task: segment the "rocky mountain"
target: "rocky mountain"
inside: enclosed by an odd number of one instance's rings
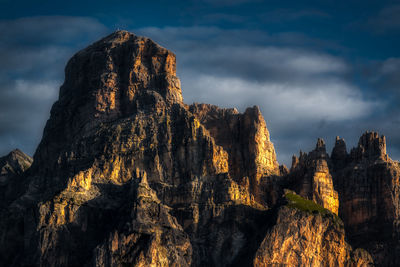
[[[339,201],[341,205],[339,208],[339,214],[345,223],[349,239],[354,244],[364,248],[371,252],[374,257],[376,262],[386,266],[391,266],[400,265],[399,223],[400,215],[400,179],[400,166],[399,162],[391,160],[386,153],[386,144],[384,136],[380,136],[375,132],[366,132],[360,138],[357,147],[352,149],[349,154],[343,153],[344,157],[333,160],[334,182],[339,194]],[[337,139],[334,150],[337,153],[342,153],[344,141]]]
[[[24,191],[24,189],[19,187],[19,186],[24,178],[23,173],[31,166],[33,159],[21,151],[17,149],[15,149],[5,156],[0,158],[0,207],[6,207],[13,199]]]
[[[357,146],[348,155],[344,140],[338,139],[330,157],[321,138],[314,151],[294,156],[290,170],[277,162],[276,155],[265,121],[258,107],[248,108],[244,113],[207,104],[185,105],[176,71],[176,55],[150,40],[125,31],[117,31],[74,55],[66,66],[64,83],[61,87],[59,98],[53,106],[40,143],[32,159],[17,150],[1,160],[1,166],[0,262],[5,266],[264,266],[276,265],[345,266],[395,265],[400,263],[397,251],[398,245],[399,163],[391,160],[386,154],[385,139],[374,133],[365,133]]]

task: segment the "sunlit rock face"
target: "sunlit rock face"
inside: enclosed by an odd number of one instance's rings
[[[277,161],[274,146],[270,140],[270,136],[264,119],[258,107],[247,108],[243,114],[239,113],[236,109],[223,109],[213,105],[203,104],[191,104],[189,109],[207,129],[217,144],[221,146],[229,155],[229,174],[235,181],[242,185],[250,183],[251,192],[257,200],[262,200],[265,193],[261,191],[259,186],[261,177],[276,175],[280,175],[279,165]]]
[[[270,228],[256,253],[254,260],[254,266],[355,266],[369,266],[373,264],[371,257],[366,251],[359,249],[355,250],[346,242],[344,229],[341,222],[336,222],[330,217],[325,217],[318,213],[310,213],[284,206],[278,210],[276,225]]]
[[[261,176],[279,172],[274,149],[262,115],[257,107],[248,109],[244,114],[234,112],[236,127],[244,127],[244,132],[225,126],[220,130],[232,135],[243,144],[243,156],[237,156],[241,151],[235,140],[225,142],[203,121],[208,114],[202,116],[183,103],[179,80],[176,76],[174,54],[150,40],[124,31],[118,31],[77,53],[67,64],[65,81],[61,88],[58,101],[54,104],[40,144],[35,154],[24,194],[13,202],[10,207],[19,221],[23,222],[23,229],[19,229],[23,237],[19,244],[25,257],[17,259],[19,265],[58,266],[147,266],[153,264],[161,266],[192,266],[242,264],[250,263],[257,244],[254,240],[262,240],[267,207],[259,196],[263,193],[254,189]]]
[[[287,182],[283,186],[288,186],[304,197],[312,200],[324,207],[339,215],[343,220],[348,239],[353,246],[365,248],[372,256],[377,265],[400,265],[399,253],[400,249],[399,241],[399,187],[399,180],[400,172],[399,163],[390,159],[386,152],[386,146],[385,137],[375,132],[366,132],[360,137],[358,145],[348,153],[344,139],[337,137],[330,157],[326,152],[323,140],[319,139],[315,149],[309,153],[300,153],[300,157],[294,156],[290,173],[286,178]]]
[[[33,160],[19,151],[14,151],[6,158],[0,158],[0,191],[2,199],[0,214],[0,260],[6,266],[98,266],[266,266],[270,264],[326,266],[368,266],[372,261],[368,251],[356,248],[362,245],[357,233],[364,237],[377,230],[381,225],[386,226],[385,235],[394,243],[398,222],[398,163],[391,161],[386,154],[384,138],[369,134],[362,138],[358,147],[348,154],[343,140],[339,139],[330,158],[321,138],[314,151],[293,158],[292,170],[278,164],[274,147],[263,117],[258,107],[247,108],[244,113],[207,104],[184,104],[179,80],[176,76],[175,54],[150,40],[125,31],[117,31],[74,55],[65,68],[65,82],[61,87],[58,101],[54,104],[42,138]],[[375,250],[379,244],[388,245],[371,238],[375,247],[364,247],[371,253],[376,263],[395,262],[386,249],[385,254]],[[292,205],[284,193],[286,187],[294,190],[314,207]],[[345,230],[350,232],[351,244],[346,241]],[[337,214],[343,218],[344,224],[337,224]]]
[[[332,177],[329,169],[328,162],[330,162],[329,156],[326,152],[325,143],[322,139],[318,139],[317,144],[315,149],[309,153],[301,153],[299,158],[293,155],[290,179],[294,181],[293,188],[303,197],[313,200],[320,205],[338,215],[339,203],[339,199],[337,191],[334,189]]]

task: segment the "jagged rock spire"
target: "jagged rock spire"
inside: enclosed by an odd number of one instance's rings
[[[322,138],[318,138],[317,141],[316,147],[315,150],[318,151],[325,151],[326,153],[326,147],[325,142]]]
[[[331,154],[331,159],[335,167],[335,168],[340,167],[342,167],[347,158],[348,155],[347,152],[346,144],[344,139],[337,136],[336,138],[334,147]]]
[[[360,137],[357,148],[352,149],[351,154],[352,158],[357,160],[366,159],[371,159],[371,160],[380,158],[383,159],[387,159],[386,148],[386,141],[385,136],[381,136],[376,132],[371,132],[367,131]]]

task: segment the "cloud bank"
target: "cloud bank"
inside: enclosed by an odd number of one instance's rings
[[[135,27],[128,29],[137,34],[149,37],[177,54],[178,74],[181,79],[185,103],[200,102],[210,103],[225,107],[235,107],[242,111],[248,106],[259,105],[265,118],[277,151],[279,162],[288,164],[292,155],[301,149],[308,151],[312,149],[318,137],[325,137],[329,148],[337,134],[350,141],[348,146],[354,146],[361,133],[366,130],[377,130],[387,135],[389,152],[395,158],[400,156],[399,118],[398,113],[400,61],[397,57],[374,61],[360,67],[339,54],[340,46],[331,42],[311,37],[299,32],[288,32],[270,33],[260,30],[238,29],[228,29],[212,26],[192,26],[188,27]],[[0,80],[0,154],[4,154],[17,147],[32,154],[41,138],[43,128],[52,104],[57,99],[59,87],[64,79],[63,70],[67,61],[74,53],[108,33],[109,29],[96,19],[83,17],[49,16],[0,21],[0,29],[4,36],[0,42],[1,69]],[[363,84],[353,79],[357,75],[362,76]],[[315,16],[314,11],[301,16]],[[240,21],[241,17],[229,18]],[[329,16],[319,12],[318,16]]]
[[[298,152],[300,148],[311,149],[317,137],[322,136],[333,140],[336,135],[344,135],[355,141],[363,130],[361,124],[351,129],[342,126],[348,124],[354,126],[355,121],[362,121],[383,110],[386,104],[382,99],[369,98],[363,89],[349,79],[354,68],[343,58],[328,54],[307,44],[320,41],[306,38],[297,34],[269,35],[261,31],[235,30],[225,30],[213,27],[165,28],[152,28],[135,29],[134,31],[154,39],[175,52],[178,60],[178,73],[181,79],[185,103],[200,102],[210,103],[225,107],[235,107],[242,111],[248,106],[259,105],[263,113],[277,150],[280,162],[289,163],[291,154]]]
[[[45,17],[22,18],[14,20],[6,20],[0,21],[0,31],[2,35],[0,43],[0,70],[0,128],[0,155],[7,154],[11,149],[19,148],[32,155],[41,137],[45,123],[49,116],[51,106],[58,96],[59,87],[63,80],[63,72],[66,62],[75,52],[101,36],[107,31],[106,27],[94,19],[81,17],[49,16]]]

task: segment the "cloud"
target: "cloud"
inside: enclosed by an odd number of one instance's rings
[[[301,33],[269,33],[259,30],[196,27],[150,27],[134,29],[135,33],[149,37],[177,54],[178,74],[181,78],[185,102],[205,102],[227,107],[235,106],[243,111],[246,106],[259,105],[267,122],[280,162],[290,163],[290,155],[302,149],[306,151],[313,148],[317,137],[327,137],[328,147],[337,135],[344,136],[353,145],[364,130],[397,131],[396,112],[385,118],[381,110],[392,110],[383,96],[371,98],[367,89],[349,79],[354,73],[355,66],[343,58],[326,52],[340,49],[336,44],[313,38]],[[49,115],[50,106],[57,98],[59,87],[63,79],[63,69],[68,59],[77,51],[106,34],[108,29],[96,20],[89,18],[52,16],[0,21],[0,30],[5,33],[0,42],[0,125],[0,153],[4,154],[13,148],[18,147],[32,154],[41,137],[44,124]],[[367,80],[371,85],[392,80],[390,88],[395,88],[397,81],[398,59],[375,63],[378,71]],[[400,140],[388,138],[394,147],[400,148]]]
[[[366,115],[380,104],[363,98],[361,90],[347,81],[345,77],[351,68],[342,58],[335,57],[320,51],[307,50],[301,47],[274,45],[273,41],[278,40],[259,33],[259,39],[267,40],[264,46],[257,42],[252,43],[252,32],[244,31],[237,31],[233,34],[229,31],[224,31],[218,28],[203,28],[165,28],[164,37],[162,29],[146,28],[138,31],[165,41],[168,47],[176,52],[178,59],[178,71],[181,75],[184,95],[188,101],[195,101],[199,98],[203,101],[225,101],[239,105],[251,105],[262,100],[266,106],[273,106],[280,118],[285,114],[285,119],[292,118],[339,120],[356,118]],[[240,43],[244,39],[247,43]]]
[[[45,17],[37,17],[21,18],[13,20],[0,20],[0,31],[2,35],[0,42],[0,88],[0,155],[5,154],[17,147],[32,155],[40,139],[45,123],[49,116],[50,108],[58,96],[59,87],[62,83],[64,66],[69,58],[78,50],[104,35],[107,31],[106,27],[94,19],[82,17],[49,16]]]
[[[368,65],[365,75],[365,78],[369,80],[372,85],[377,88],[382,92],[389,93],[393,94],[399,98],[400,101],[400,58],[388,58],[388,59]]]
[[[375,32],[382,34],[387,32],[400,30],[400,19],[399,15],[400,11],[400,5],[391,5],[385,7],[378,12],[378,14],[370,18],[367,23]]]
[[[178,73],[181,79],[184,98],[186,103],[197,102],[211,103],[224,107],[236,107],[243,111],[248,106],[259,105],[263,113],[277,150],[279,161],[288,164],[290,160],[290,155],[302,149],[313,148],[317,137],[325,137],[333,141],[336,135],[341,135],[357,141],[359,135],[363,133],[364,122],[386,108],[386,102],[381,98],[370,99],[364,89],[347,78],[353,74],[353,66],[344,59],[324,52],[325,46],[315,47],[307,44],[320,42],[300,34],[284,33],[273,35],[260,31],[238,30],[225,30],[215,27],[153,28],[136,29],[135,31],[150,37],[177,53]]]
[[[364,100],[360,91],[352,86],[341,81],[327,80],[323,83],[318,81],[313,83],[305,84],[300,83],[296,85],[290,82],[286,83],[282,82],[259,82],[230,77],[228,78],[197,73],[193,73],[189,76],[185,76],[182,81],[184,92],[189,90],[188,98],[196,102],[203,102],[221,105],[226,107],[233,106],[243,110],[247,107],[255,104],[260,106],[265,113],[267,121],[276,125],[298,123],[302,121],[318,121],[322,120],[331,121],[350,120],[359,118],[368,115],[375,109],[381,108],[381,103],[372,101]]]
[[[325,54],[298,49],[280,47],[267,45],[263,46],[257,45],[250,45],[234,46],[231,44],[224,45],[213,47],[204,46],[179,52],[185,68],[196,68],[197,71],[217,73],[222,76],[228,76],[241,77],[247,80],[292,82],[290,83],[305,81],[311,78],[314,80],[322,77],[340,74],[348,71],[348,67],[343,60]]]
[[[49,16],[47,17],[39,17],[21,18],[14,20],[4,20],[0,21],[0,32],[3,34],[0,42],[0,56],[2,59],[0,63],[0,68],[7,71],[10,76],[15,76],[15,74],[27,76],[37,72],[40,69],[47,70],[41,73],[47,76],[60,76],[63,68],[55,69],[48,66],[65,64],[65,60],[69,58],[74,53],[77,48],[82,48],[89,42],[99,37],[106,32],[106,28],[101,24],[95,20],[90,18],[55,16]]]

